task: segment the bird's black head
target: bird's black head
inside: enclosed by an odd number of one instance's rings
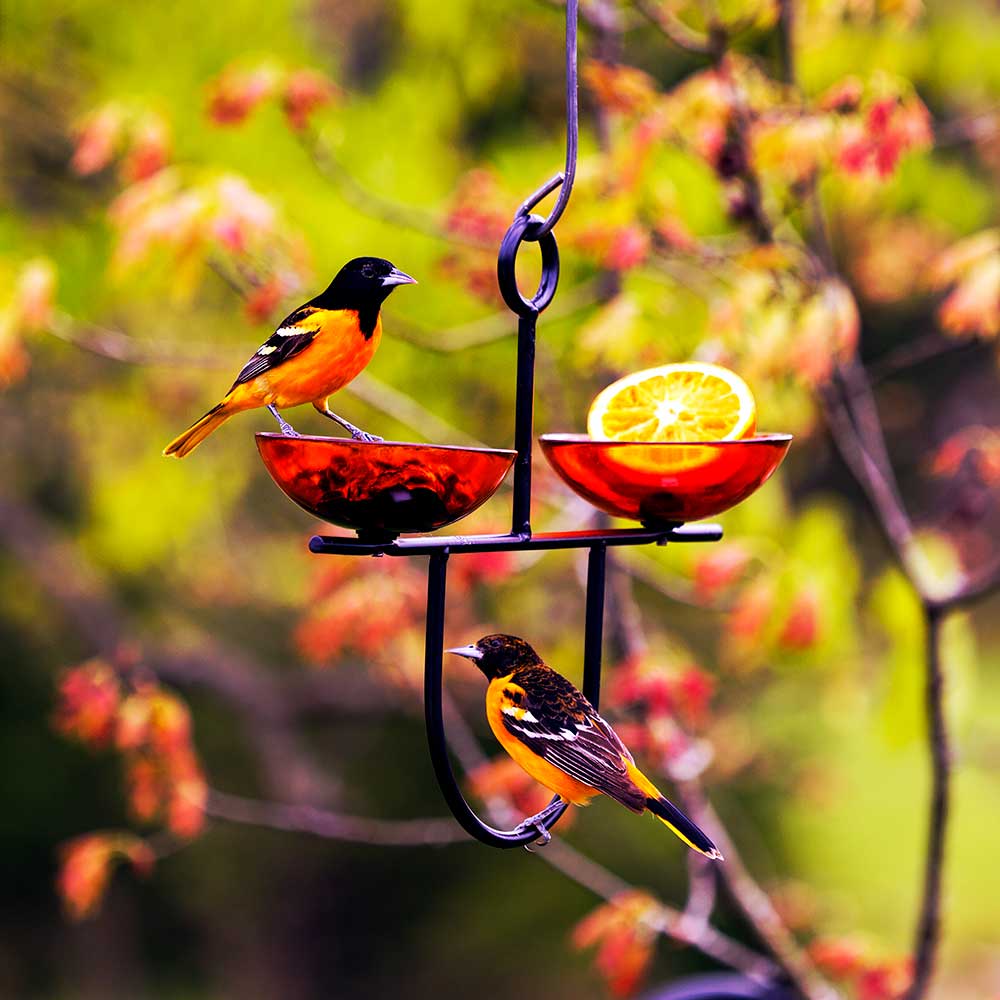
[[[541,659],[527,641],[516,636],[504,634],[492,634],[482,638],[472,645],[454,648],[446,651],[472,660],[487,678],[491,680],[507,675],[517,668],[542,663]]]
[[[375,257],[358,257],[343,266],[326,290],[308,304],[324,309],[357,311],[362,328],[366,336],[370,336],[375,324],[381,304],[398,285],[417,283],[415,279],[397,268],[387,260]]]

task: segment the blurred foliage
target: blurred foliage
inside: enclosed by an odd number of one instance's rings
[[[214,823],[201,832],[204,785],[271,798],[316,798],[348,813],[400,818],[442,815],[418,723],[423,568],[400,561],[314,560],[304,547],[311,525],[270,484],[247,434],[272,427],[266,412],[239,416],[183,464],[160,458],[162,445],[213,402],[273,324],[356,254],[384,255],[421,280],[385,308],[386,339],[365,380],[337,402],[345,417],[388,438],[422,439],[440,426],[499,447],[512,440],[514,337],[495,289],[495,247],[518,203],[563,161],[562,11],[556,3],[407,0],[129,4],[6,0],[0,12],[0,499],[32,515],[0,536],[4,932],[0,939],[0,994],[21,997],[397,996],[468,995],[597,996],[704,967],[696,954],[656,944],[647,927],[657,899],[684,903],[685,852],[656,826],[600,804],[577,818],[568,839],[638,887],[609,905],[518,852],[360,846]],[[607,709],[645,762],[675,779],[701,774],[748,863],[820,967],[862,1000],[899,995],[920,878],[926,795],[921,608],[884,548],[822,425],[816,391],[856,351],[878,380],[878,401],[929,585],[947,588],[995,547],[998,434],[1000,15],[980,2],[849,0],[795,4],[798,91],[780,82],[775,5],[755,0],[660,4],[697,38],[708,16],[740,26],[723,64],[672,45],[631,4],[608,2],[622,37],[581,30],[584,129],[577,191],[559,228],[562,287],[539,329],[536,430],[582,430],[591,396],[625,370],[693,357],[738,367],[756,391],[762,428],[798,435],[784,468],[762,492],[725,516],[722,545],[621,552],[616,564],[635,588],[642,639],[623,604],[611,602]],[[984,848],[1000,817],[997,780],[1000,634],[987,609],[948,621],[944,649],[960,766],[949,852],[944,967],[937,995],[962,1000],[995,995],[1000,879]],[[573,554],[454,559],[447,639],[458,645],[496,627],[526,634],[554,665],[579,680],[583,599]],[[385,711],[304,710],[294,738],[324,777],[269,773],[248,705],[205,684],[155,678],[155,649],[220,666],[235,649],[283,686],[319,670],[334,686],[373,685]],[[80,582],[65,563],[69,602],[89,587],[121,609],[129,633],[95,649],[102,619],[89,604],[90,633],[17,552],[36,522],[66,538],[97,580]],[[535,523],[582,528],[591,516],[538,465]],[[533,809],[533,790],[501,763],[475,771],[469,788]],[[490,753],[478,676],[452,663],[448,683]],[[808,193],[815,183],[836,270],[820,269],[806,242],[817,235]],[[467,527],[503,531],[504,491]],[[71,916],[104,907],[92,921],[66,926],[53,887],[61,856],[60,888]],[[751,237],[756,197],[776,228],[764,247]],[[301,431],[328,432],[312,411],[290,416]],[[531,246],[520,253],[524,288],[538,277]],[[569,942],[596,947],[597,975]],[[746,929],[726,910],[719,925],[741,939]],[[400,409],[386,385],[425,407]]]

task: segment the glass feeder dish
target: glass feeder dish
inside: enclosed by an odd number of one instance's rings
[[[272,479],[289,498],[318,519],[357,531],[360,536],[391,538],[403,533],[425,533],[446,526],[470,514],[492,496],[511,468],[517,452],[506,450],[396,442],[363,442],[350,439],[313,436],[292,437],[264,432],[256,434],[257,448]]]
[[[783,460],[792,438],[787,434],[764,434],[738,440],[681,443],[597,441],[581,434],[548,434],[540,437],[542,449],[551,466],[568,486],[593,505],[611,515],[638,521],[648,525],[692,521],[715,516],[743,501],[767,481]]]

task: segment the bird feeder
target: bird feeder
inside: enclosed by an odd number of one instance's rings
[[[537,320],[555,295],[559,274],[559,254],[553,230],[568,203],[576,168],[578,131],[577,80],[577,0],[567,0],[566,11],[567,142],[565,168],[522,203],[500,245],[497,272],[500,293],[518,320],[514,450],[393,442],[376,442],[258,433],[257,446],[270,475],[288,497],[317,518],[356,531],[356,537],[313,536],[308,545],[312,553],[342,556],[428,557],[424,677],[425,718],[431,759],[442,793],[457,821],[474,838],[499,849],[529,845],[556,823],[568,805],[557,796],[531,824],[500,831],[483,821],[466,801],[451,766],[443,722],[442,677],[448,559],[476,552],[514,552],[571,549],[588,551],[582,690],[596,708],[600,698],[607,547],[717,541],[723,535],[719,525],[683,523],[714,515],[745,499],[772,474],[788,450],[789,435],[764,435],[741,441],[657,444],[601,442],[574,435],[546,435],[541,438],[542,450],[559,476],[584,499],[605,512],[639,522],[635,528],[534,533],[531,526],[531,469],[533,438],[533,387]],[[512,467],[514,471],[511,528],[507,534],[432,536],[424,534],[460,520],[491,497]],[[523,243],[538,243],[543,267],[538,288],[530,298],[523,295],[515,277],[516,256]],[[542,199],[558,190],[557,202],[545,219],[531,211]]]

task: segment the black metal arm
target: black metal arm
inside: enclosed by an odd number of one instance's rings
[[[455,818],[469,834],[487,845],[506,849],[529,845],[540,837],[538,826],[550,831],[569,805],[555,796],[536,826],[527,829],[499,830],[481,820],[468,803],[457,783],[450,761],[444,727],[442,702],[443,686],[443,640],[445,615],[448,548],[444,547],[430,556],[428,578],[424,681],[425,717],[431,761],[442,792]],[[603,631],[606,556],[606,543],[598,541],[589,547],[583,691],[595,707],[599,704]]]

